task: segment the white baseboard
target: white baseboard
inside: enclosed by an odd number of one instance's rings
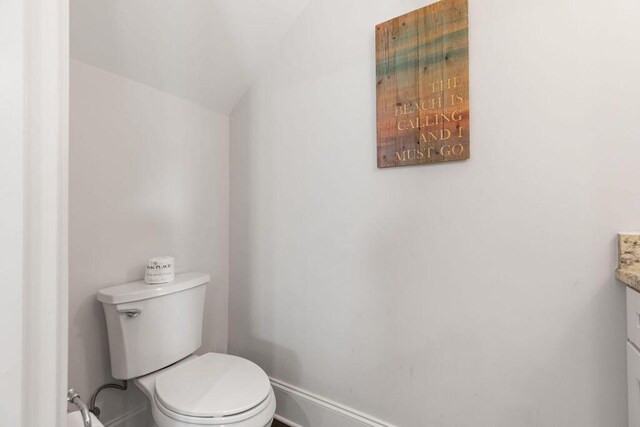
[[[134,409],[111,420],[105,423],[105,427],[146,427],[148,422],[148,405],[144,405]]]
[[[302,389],[274,378],[270,378],[276,398],[277,406],[275,418],[293,427],[396,427],[396,426],[354,409]]]
[[[398,427],[394,425],[339,403],[276,379],[271,377],[271,383],[274,389],[277,405],[275,418],[292,427]],[[147,426],[149,414],[148,405],[143,405],[105,423],[105,427],[142,427]]]

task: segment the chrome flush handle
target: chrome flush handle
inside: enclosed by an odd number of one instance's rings
[[[127,314],[125,315],[129,318],[134,318],[140,315],[141,314],[141,310],[139,309],[124,309],[122,310],[118,310],[118,313]]]

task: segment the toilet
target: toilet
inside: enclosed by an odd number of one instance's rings
[[[158,427],[188,427],[199,426],[238,427],[263,427],[271,425],[276,407],[276,401],[268,376],[259,366],[243,358],[219,353],[208,353],[198,356],[193,353],[201,346],[205,288],[211,277],[203,273],[177,273],[173,282],[152,285],[139,281],[102,289],[97,296],[104,308],[106,320],[113,378],[124,380],[132,380],[148,397],[154,420]]]

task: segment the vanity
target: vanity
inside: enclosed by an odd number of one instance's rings
[[[620,233],[618,239],[618,266],[616,270],[616,277],[626,285],[627,337],[627,361],[628,395],[629,427],[640,427],[640,233]]]

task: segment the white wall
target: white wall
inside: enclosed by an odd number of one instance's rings
[[[0,2],[0,52],[4,52],[0,57],[0,139],[3,153],[0,157],[0,269],[3,273],[1,289],[4,295],[0,299],[0,337],[3,349],[0,353],[0,424],[18,426],[22,424],[22,409],[20,404],[22,392],[22,381],[23,337],[22,330],[23,306],[23,225],[24,173],[24,91],[24,20],[22,0],[13,0]]]
[[[65,415],[67,331],[66,301],[67,297],[66,202],[68,103],[68,3],[64,0],[30,1],[27,8],[21,1],[8,0],[0,3],[0,144],[2,151],[0,158],[0,269],[2,273],[0,309],[0,426],[33,426],[40,425],[61,426]],[[38,410],[31,410],[35,401]]]
[[[107,339],[103,311],[94,294],[101,288],[143,278],[146,259],[158,255],[174,255],[178,271],[203,271],[211,274],[212,280],[208,287],[203,350],[226,351],[227,341],[228,253],[228,117],[72,59],[71,63],[70,232],[69,383],[87,399],[99,385],[111,381]],[[125,393],[108,390],[101,393],[98,404],[103,410],[103,420],[109,420],[141,405],[146,400],[139,390]]]
[[[545,426],[626,426],[624,288],[614,280],[616,231],[640,228],[640,189],[637,185],[640,131],[637,125],[640,59],[635,53],[640,42],[640,3],[633,0],[615,2],[556,0],[530,1],[470,0],[470,48],[472,159],[463,163],[378,170],[376,166],[374,25],[426,4],[417,0],[313,0],[286,37],[279,53],[231,115],[230,352],[254,359],[274,377],[400,426],[476,426],[480,427]],[[305,412],[297,412],[294,420],[305,426]]]

